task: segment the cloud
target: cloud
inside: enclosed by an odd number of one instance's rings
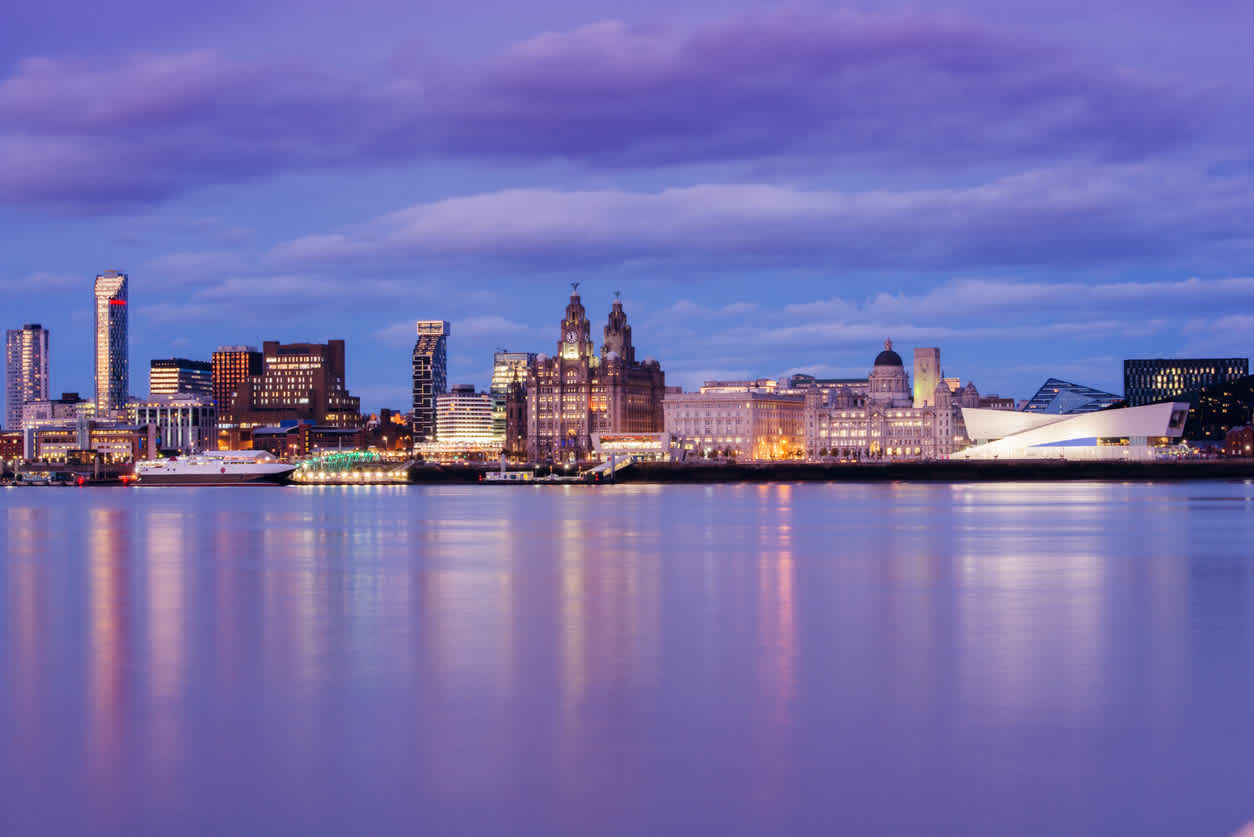
[[[126,55],[108,62],[27,56],[0,83],[0,200],[101,211],[121,204],[156,202],[207,184],[236,182],[287,171],[368,166],[415,159],[486,158],[539,161],[564,160],[603,169],[802,157],[819,164],[925,169],[1069,158],[1109,161],[1141,159],[1197,141],[1214,127],[1210,92],[1101,65],[1062,49],[968,22],[920,15],[880,17],[843,12],[754,15],[682,30],[634,27],[615,20],[537,36],[477,62],[439,63],[426,56],[411,56],[356,75],[297,61],[235,59],[216,51]]]
[[[406,264],[416,260],[492,260],[533,267],[579,268],[595,265],[621,265],[646,260],[737,266],[769,265],[802,267],[838,276],[842,271],[866,268],[960,269],[1034,265],[1073,267],[1197,255],[1209,244],[1248,240],[1250,233],[1232,220],[1254,214],[1254,190],[1238,191],[1234,181],[1183,171],[1166,172],[1137,166],[1072,166],[1029,171],[970,186],[942,189],[842,192],[762,184],[706,184],[658,191],[513,189],[423,203],[375,219],[354,229],[300,238],[275,247],[270,259],[284,269],[352,263],[359,267]],[[892,308],[892,297],[884,297],[881,307]]]

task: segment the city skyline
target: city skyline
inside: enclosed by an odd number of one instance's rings
[[[1016,4],[1014,16],[986,0],[960,0],[939,16],[883,0],[847,12],[824,4],[773,13],[749,3],[687,3],[682,14],[647,1],[628,12],[609,2],[539,2],[523,21],[438,3],[419,14],[390,2],[365,2],[346,23],[330,3],[307,3],[295,36],[283,11],[270,9],[238,28],[232,5],[182,12],[142,0],[122,0],[106,18],[22,6],[6,21],[0,95],[0,128],[0,223],[12,233],[0,286],[18,305],[7,328],[38,321],[54,332],[53,389],[92,390],[75,360],[83,351],[81,281],[103,266],[118,265],[133,275],[132,364],[169,356],[206,357],[219,344],[342,338],[350,343],[349,375],[370,409],[408,404],[406,349],[415,319],[450,319],[449,382],[487,385],[493,349],[543,351],[551,302],[568,281],[580,281],[593,308],[619,289],[633,321],[665,355],[669,381],[691,388],[704,379],[806,372],[835,376],[865,374],[865,350],[890,337],[903,347],[943,345],[948,363],[989,391],[1027,398],[1050,376],[1114,392],[1124,357],[1247,356],[1254,283],[1247,100],[1252,88],[1239,38],[1250,12],[1238,3],[1215,3],[1203,19],[1165,1],[1138,10],[1134,27],[1121,14],[1073,2]],[[86,46],[109,41],[115,60],[92,62]],[[369,42],[368,55],[343,45]]]

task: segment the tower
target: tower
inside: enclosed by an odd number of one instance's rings
[[[940,380],[940,348],[914,348],[913,393],[913,406],[917,408],[936,405],[935,396],[936,387]]]
[[[26,324],[20,329],[8,330],[6,342],[6,394],[5,429],[18,430],[22,429],[23,404],[30,401],[45,401],[49,399],[49,381],[48,364],[49,332],[38,324]]]
[[[97,415],[104,416],[109,412],[125,408],[129,390],[128,275],[111,270],[97,276],[94,284],[95,310],[94,325],[95,347],[95,396]]]
[[[417,443],[434,441],[436,437],[435,395],[447,392],[447,339],[451,333],[449,321],[418,321],[416,325],[417,337],[412,356],[413,441]]]

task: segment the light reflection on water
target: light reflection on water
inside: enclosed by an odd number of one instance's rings
[[[829,834],[1228,834],[1254,813],[1249,747],[1254,740],[1254,595],[1249,581],[1254,485],[799,485],[233,489],[11,490],[0,493],[0,833]]]

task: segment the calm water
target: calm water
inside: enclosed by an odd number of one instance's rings
[[[1228,835],[1254,812],[1254,484],[1201,483],[1174,485],[812,485],[559,488],[3,489],[0,503],[0,834],[585,835]]]

